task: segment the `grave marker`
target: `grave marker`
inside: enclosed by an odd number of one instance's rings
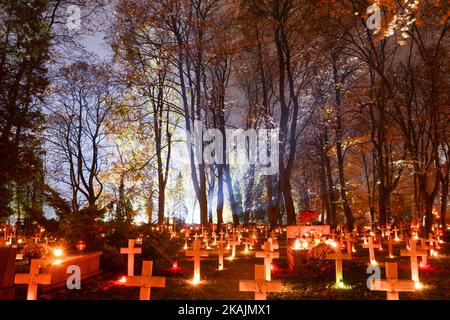
[[[282,288],[282,281],[268,281],[265,277],[265,266],[261,265],[255,265],[255,280],[241,280],[239,283],[239,290],[246,292],[255,292],[255,300],[266,300],[267,292],[281,292]]]

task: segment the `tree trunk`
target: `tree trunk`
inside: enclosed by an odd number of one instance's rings
[[[164,206],[165,197],[164,190],[161,190],[161,188],[159,188],[158,205],[158,224],[163,224],[164,222],[164,216],[165,204]]]
[[[449,188],[449,177],[447,173],[447,176],[443,179],[441,181],[442,190],[441,191],[441,208],[440,213],[442,228],[447,231],[446,217],[447,205],[448,194]]]
[[[217,224],[220,226],[223,222],[223,203],[224,199],[223,186],[223,166],[222,164],[218,164],[218,181],[217,202]]]
[[[342,146],[342,125],[341,94],[341,90],[339,85],[338,76],[338,71],[337,66],[335,62],[333,62],[333,70],[335,93],[335,100],[337,108],[336,127],[336,147],[338,167],[340,186],[340,193],[347,225],[349,230],[353,230],[354,222],[354,218],[350,207],[348,202],[346,190],[346,185],[344,173],[344,160]]]
[[[254,180],[255,166],[254,164],[250,164],[247,176],[248,179],[246,191],[246,197],[244,207],[244,225],[248,225],[250,221],[250,213],[252,212],[253,200],[254,202],[253,196]]]
[[[379,220],[378,222],[380,226],[382,226],[386,225],[387,221],[387,212],[386,197],[386,193],[382,183],[380,183],[379,188]]]
[[[425,236],[427,235],[431,232],[432,228],[433,220],[433,209],[434,199],[431,197],[427,195],[428,196],[424,196],[425,204],[425,233],[421,236]]]
[[[225,165],[225,177],[230,204],[233,218],[233,224],[235,225],[239,225],[239,211],[238,206],[235,199],[230,171],[229,165]]]
[[[328,191],[326,177],[326,167],[325,162],[322,155],[321,159],[322,158],[320,162],[320,174],[319,172],[320,178],[319,176],[320,182],[320,196],[322,204],[322,208],[324,208],[326,213],[326,223],[329,224],[331,223],[331,212],[330,203],[328,195]]]
[[[203,225],[208,225],[208,207],[206,187],[206,179],[205,164],[200,164],[198,165],[199,169],[199,183],[200,181],[199,188],[199,196],[200,216],[200,223]]]
[[[292,196],[290,180],[289,177],[285,176],[281,184],[281,191],[283,196],[285,209],[287,213],[287,224],[290,225],[295,225],[296,221],[295,208]]]
[[[273,176],[271,175],[267,175],[266,178],[268,209],[268,218],[271,228],[277,226],[280,217],[279,206],[279,202],[278,195],[274,195],[274,190],[276,190],[279,188],[274,188]]]
[[[331,168],[331,162],[329,156],[328,156],[325,151],[324,156],[326,168],[326,172],[328,183],[328,193],[329,197],[331,214],[330,215],[330,219],[328,223],[333,226],[337,226],[337,214],[336,197],[335,193],[333,180]]]

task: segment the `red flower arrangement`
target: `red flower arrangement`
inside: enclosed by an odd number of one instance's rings
[[[305,210],[301,212],[300,213],[297,218],[297,221],[300,223],[309,223],[313,220],[318,216],[318,212],[311,210]]]

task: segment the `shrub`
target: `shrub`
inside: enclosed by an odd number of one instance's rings
[[[118,248],[109,245],[105,245],[103,249],[103,253],[100,259],[100,266],[103,271],[115,273],[123,273],[127,268],[127,264],[123,258],[124,256],[120,254],[120,252]]]

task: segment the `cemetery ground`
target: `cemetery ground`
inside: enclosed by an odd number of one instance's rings
[[[153,267],[153,275],[166,277],[165,288],[151,288],[151,300],[252,300],[255,295],[251,292],[239,292],[239,280],[254,279],[254,264],[263,264],[263,259],[255,258],[253,249],[249,255],[242,252],[244,246],[239,246],[235,260],[228,259],[229,253],[225,254],[223,271],[218,271],[218,259],[215,253],[201,259],[201,283],[196,285],[191,284],[193,273],[193,259],[180,252],[177,258],[177,268],[172,267],[173,262],[158,260]],[[274,267],[272,271],[272,280],[281,280],[283,284],[282,293],[269,293],[267,299],[300,299],[313,300],[317,299],[376,300],[386,300],[386,293],[371,291],[366,286],[367,279],[370,275],[367,271],[369,258],[368,250],[361,248],[361,243],[357,244],[357,252],[352,254],[352,260],[343,260],[344,288],[335,288],[335,262],[331,260],[321,260],[309,261],[291,273],[286,259],[286,244],[280,241],[280,258],[274,260]],[[40,300],[139,300],[139,287],[125,287],[118,279],[126,275],[126,268],[122,273],[104,272],[98,276],[82,281],[80,290],[63,289],[40,292]],[[442,247],[439,258],[429,259],[430,266],[419,269],[420,280],[424,287],[416,292],[400,292],[400,300],[411,299],[425,300],[450,299],[450,258],[450,246],[447,242]],[[396,246],[394,250],[395,258],[390,260],[385,247],[383,252],[375,251],[378,263],[388,261],[398,261],[398,279],[411,279],[409,257],[399,257],[399,251],[404,246]],[[26,299],[26,286],[16,287],[16,299]],[[140,274],[142,257],[136,258],[135,275]],[[381,266],[381,279],[386,278],[385,271]]]

